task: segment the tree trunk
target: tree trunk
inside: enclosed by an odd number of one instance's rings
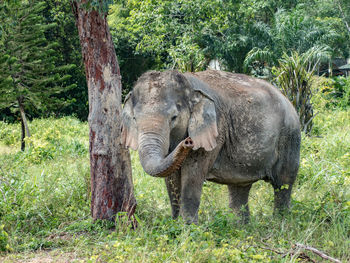
[[[88,87],[89,99],[89,111],[90,145],[91,189],[91,214],[94,219],[104,219],[113,220],[118,212],[122,211],[126,211],[130,218],[133,214],[136,206],[136,201],[134,196],[131,169],[131,164],[129,152],[120,145],[121,103],[121,80],[119,67],[106,18],[107,14],[99,12],[95,10],[87,10],[85,6],[86,0],[84,1],[73,1],[72,6],[79,34]]]
[[[25,137],[25,128],[24,123],[21,117],[21,128],[22,132],[21,137],[21,151],[24,151],[25,149],[25,139],[24,141]]]
[[[21,150],[24,151],[25,147],[25,140],[26,134],[28,138],[29,137],[31,136],[28,125],[25,113],[24,108],[22,101],[22,98],[18,98],[18,103],[20,111],[21,119],[22,132],[21,143]]]

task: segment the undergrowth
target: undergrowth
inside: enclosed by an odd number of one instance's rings
[[[73,117],[41,119],[34,120],[29,124],[33,135],[27,142],[28,147],[24,152],[20,152],[20,125],[0,122],[0,261],[8,262],[19,261],[41,251],[55,251],[59,254],[74,252],[75,257],[70,261],[85,262],[296,262],[308,257],[320,263],[320,258],[312,253],[299,250],[293,246],[297,243],[309,245],[345,262],[350,259],[350,113],[349,107],[324,106],[326,98],[321,94],[314,97],[315,109],[318,114],[314,121],[313,136],[302,138],[301,163],[298,177],[293,190],[291,212],[283,217],[273,215],[273,191],[271,186],[264,182],[255,183],[250,193],[251,222],[245,225],[240,224],[237,217],[229,210],[226,186],[205,182],[199,214],[199,225],[186,225],[180,220],[172,220],[168,198],[163,180],[152,178],[143,171],[138,161],[137,153],[132,152],[133,177],[136,197],[138,204],[136,214],[139,226],[134,230],[122,216],[116,223],[98,221],[93,223],[90,217],[88,138],[88,126]]]

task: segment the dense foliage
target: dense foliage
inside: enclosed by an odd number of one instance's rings
[[[321,88],[319,91],[323,93],[327,99],[325,105],[325,107],[329,108],[330,107],[335,107],[335,106],[344,108],[344,109],[350,106],[350,78],[347,78],[340,76],[329,79],[330,78],[322,80],[324,82],[319,85]]]
[[[256,0],[223,1],[219,0],[196,0],[184,1],[156,0],[142,1],[122,0],[120,1],[103,1],[110,4],[109,24],[114,39],[116,51],[121,68],[123,86],[126,94],[140,74],[148,70],[176,68],[182,71],[201,70],[206,68],[212,59],[217,59],[223,69],[239,72],[244,72],[259,76],[272,77],[270,68],[276,66],[283,53],[290,55],[294,50],[301,54],[314,47],[328,47],[332,57],[349,58],[350,28],[350,2],[345,0],[290,0],[286,1]],[[27,109],[31,117],[43,116],[53,114],[57,116],[73,114],[86,121],[88,113],[86,83],[82,64],[79,40],[69,0],[52,0],[44,1],[36,0],[28,2],[44,2],[45,8],[41,13],[43,26],[52,23],[57,24],[45,32],[46,40],[55,46],[55,67],[72,64],[77,66],[69,69],[66,73],[72,76],[65,85],[76,84],[74,88],[62,92],[55,96],[65,101],[65,105],[58,107],[48,103],[41,105],[48,110],[36,111],[32,109]],[[0,9],[0,46],[5,44],[4,38],[8,21],[3,3]],[[0,111],[0,119],[15,120],[8,108]],[[21,0],[8,0],[4,3],[17,3]],[[4,81],[4,77],[0,77],[0,81]]]
[[[59,55],[56,64],[57,66],[69,64],[73,64],[77,66],[71,69],[67,72],[72,76],[69,80],[68,84],[75,84],[75,87],[62,92],[59,97],[67,100],[70,102],[62,107],[55,109],[55,116],[66,115],[74,115],[81,120],[87,120],[88,114],[88,96],[87,87],[84,68],[82,60],[79,38],[74,17],[71,8],[71,0],[45,0],[46,6],[44,16],[47,22],[54,22],[58,26],[47,32],[46,36],[49,41],[54,41],[58,44],[56,50]]]
[[[349,54],[350,33],[345,24],[350,21],[349,11],[350,6],[347,1],[320,0],[310,1],[301,0],[285,1],[248,0],[232,1],[209,0],[173,1],[168,0],[158,1],[131,1],[123,0],[112,6],[109,18],[110,26],[113,34],[124,80],[124,87],[130,88],[133,82],[143,71],[150,69],[157,69],[176,68],[182,71],[195,71],[205,69],[211,59],[218,59],[221,63],[223,69],[239,72],[246,72],[260,76],[269,76],[269,67],[278,64],[278,60],[284,52],[289,56],[293,51],[303,53],[314,47],[328,47],[332,57],[340,57],[347,58]],[[339,5],[344,12],[340,12]]]
[[[350,165],[349,161],[350,143],[350,110],[338,105],[346,101],[344,97],[334,97],[330,105],[329,98],[339,87],[322,77],[313,88],[328,91],[316,93],[312,100],[318,113],[311,137],[303,137],[300,171],[293,191],[291,212],[283,218],[273,215],[273,188],[263,181],[254,184],[249,201],[252,214],[251,222],[246,225],[240,225],[237,218],[230,212],[226,187],[209,182],[204,185],[199,215],[199,226],[186,226],[179,220],[171,221],[171,213],[164,181],[146,175],[139,163],[136,152],[132,152],[133,176],[138,206],[136,212],[139,227],[133,231],[122,216],[114,223],[92,222],[90,215],[89,193],[88,124],[71,117],[59,118],[37,119],[30,122],[33,132],[31,139],[32,145],[25,152],[18,151],[18,140],[20,136],[20,125],[0,122],[0,252],[0,262],[28,261],[79,262],[283,262],[297,262],[299,256],[307,256],[319,263],[321,258],[311,253],[298,254],[303,251],[293,250],[293,245],[297,242],[315,247],[334,257],[346,262],[349,257],[350,205]],[[348,95],[350,85],[342,87]]]

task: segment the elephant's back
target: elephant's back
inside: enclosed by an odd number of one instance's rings
[[[258,94],[264,93],[274,97],[279,91],[269,83],[266,81],[259,79],[243,74],[234,73],[215,70],[207,70],[205,71],[193,73],[197,78],[209,85],[210,89],[211,89],[218,94],[224,99],[231,99],[239,97],[248,97],[253,94],[260,93]]]
[[[282,115],[284,117],[289,119],[290,124],[294,123],[296,126],[298,122],[298,117],[294,108],[288,99],[275,87],[268,82],[264,80],[252,77],[247,75],[214,70],[207,70],[200,72],[194,73],[194,75],[209,86],[212,91],[220,97],[221,102],[227,106],[226,108],[235,111],[243,111],[252,113],[251,114],[260,115],[262,110],[266,115],[269,112]]]

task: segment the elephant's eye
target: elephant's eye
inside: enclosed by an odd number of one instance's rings
[[[178,115],[174,115],[171,119],[172,123],[173,122],[176,120],[177,116]]]

